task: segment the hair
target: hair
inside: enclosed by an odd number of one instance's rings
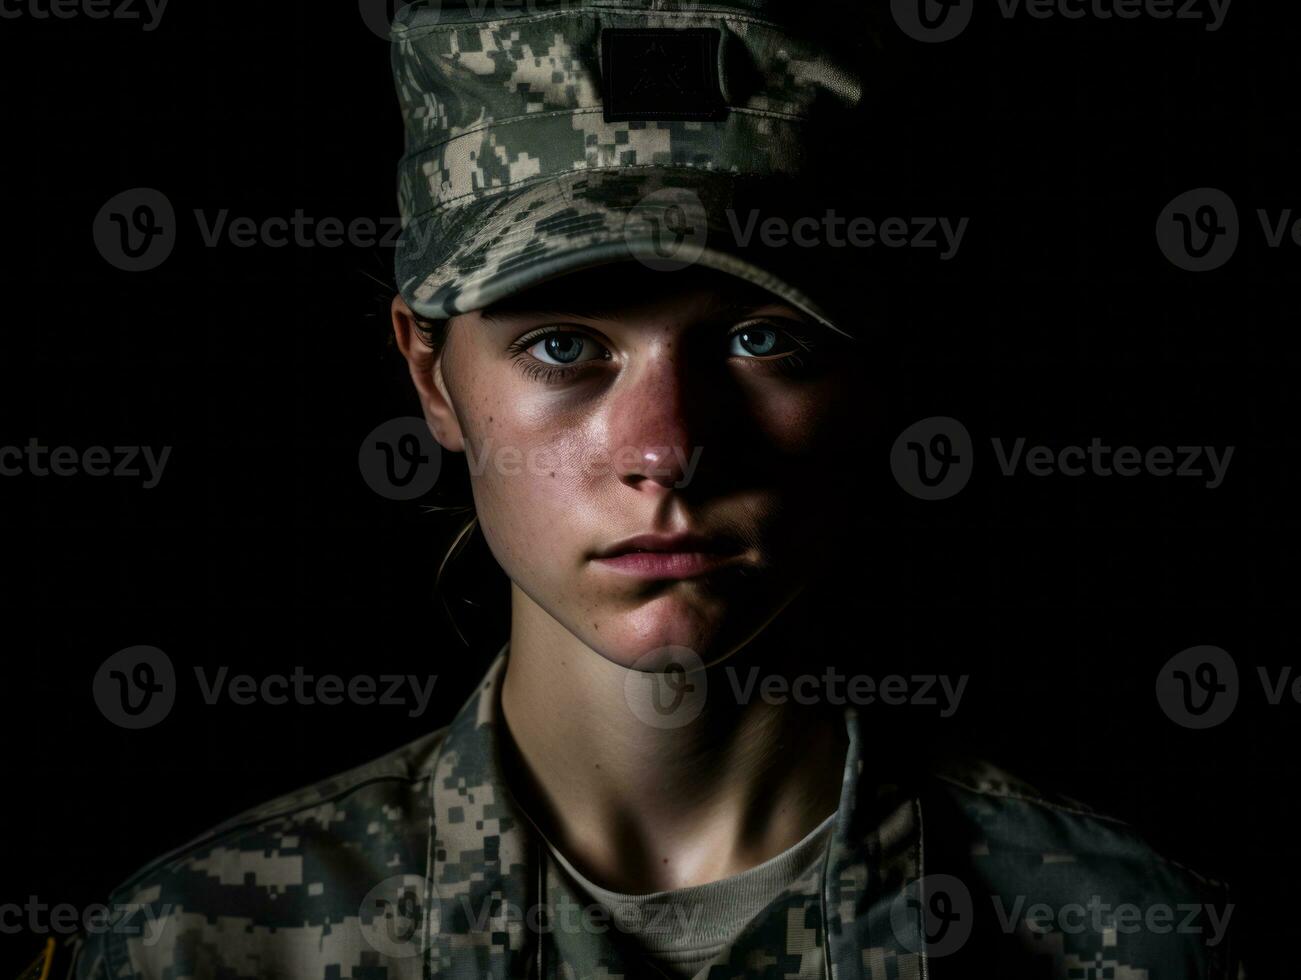
[[[420,340],[436,355],[440,352],[445,344],[450,320],[428,320],[413,314],[416,330]]]

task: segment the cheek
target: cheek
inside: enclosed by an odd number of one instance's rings
[[[827,382],[822,384],[795,387],[787,385],[765,393],[751,405],[752,414],[771,450],[786,461],[786,473],[796,476],[801,473],[820,472],[843,465],[847,456],[861,440],[855,439],[855,431],[862,427],[853,411],[853,393],[841,382]]]
[[[549,567],[558,568],[560,557],[573,552],[571,540],[576,537],[582,511],[593,501],[592,489],[585,481],[581,460],[588,457],[583,439],[574,428],[521,415],[518,407],[503,402],[481,416],[482,422],[467,440],[467,457],[475,503],[483,533],[497,559],[511,578],[535,576]],[[552,555],[557,561],[539,562],[539,555]]]
[[[857,407],[861,401],[857,393],[840,381],[784,389],[775,392],[755,409],[754,418],[760,423],[766,452],[772,453],[766,477],[782,501],[783,533],[810,542],[825,541],[829,530],[838,528],[847,520],[872,472],[872,444],[868,427]]]

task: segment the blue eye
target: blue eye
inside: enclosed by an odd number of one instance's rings
[[[529,353],[543,363],[561,366],[570,365],[601,356],[597,345],[588,338],[578,333],[557,331],[545,335],[527,349]],[[585,351],[589,352],[590,356],[583,356]]]
[[[744,357],[764,357],[788,353],[798,349],[798,346],[785,331],[773,326],[761,323],[756,323],[743,326],[729,335],[730,344],[729,355]]]

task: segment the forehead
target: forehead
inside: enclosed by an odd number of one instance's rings
[[[672,271],[655,270],[636,262],[624,262],[585,270],[554,279],[482,309],[481,316],[488,322],[533,315],[562,313],[571,316],[608,320],[633,320],[652,315],[675,314],[684,319],[713,316],[719,313],[786,305],[780,298],[738,277],[699,266]]]

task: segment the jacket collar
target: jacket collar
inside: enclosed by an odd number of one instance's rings
[[[508,647],[503,647],[481,682],[450,725],[434,768],[429,864],[430,970],[439,977],[620,976],[641,972],[607,931],[574,928],[573,909],[586,901],[546,856],[546,849],[504,785],[501,748],[500,685],[505,673]],[[921,801],[898,782],[880,783],[865,762],[863,731],[857,711],[845,708],[848,741],[839,806],[825,861],[795,882],[752,921],[724,957],[728,966],[710,977],[804,974],[821,958],[827,980],[849,980],[926,975],[916,906],[905,899],[915,894],[923,869]]]

